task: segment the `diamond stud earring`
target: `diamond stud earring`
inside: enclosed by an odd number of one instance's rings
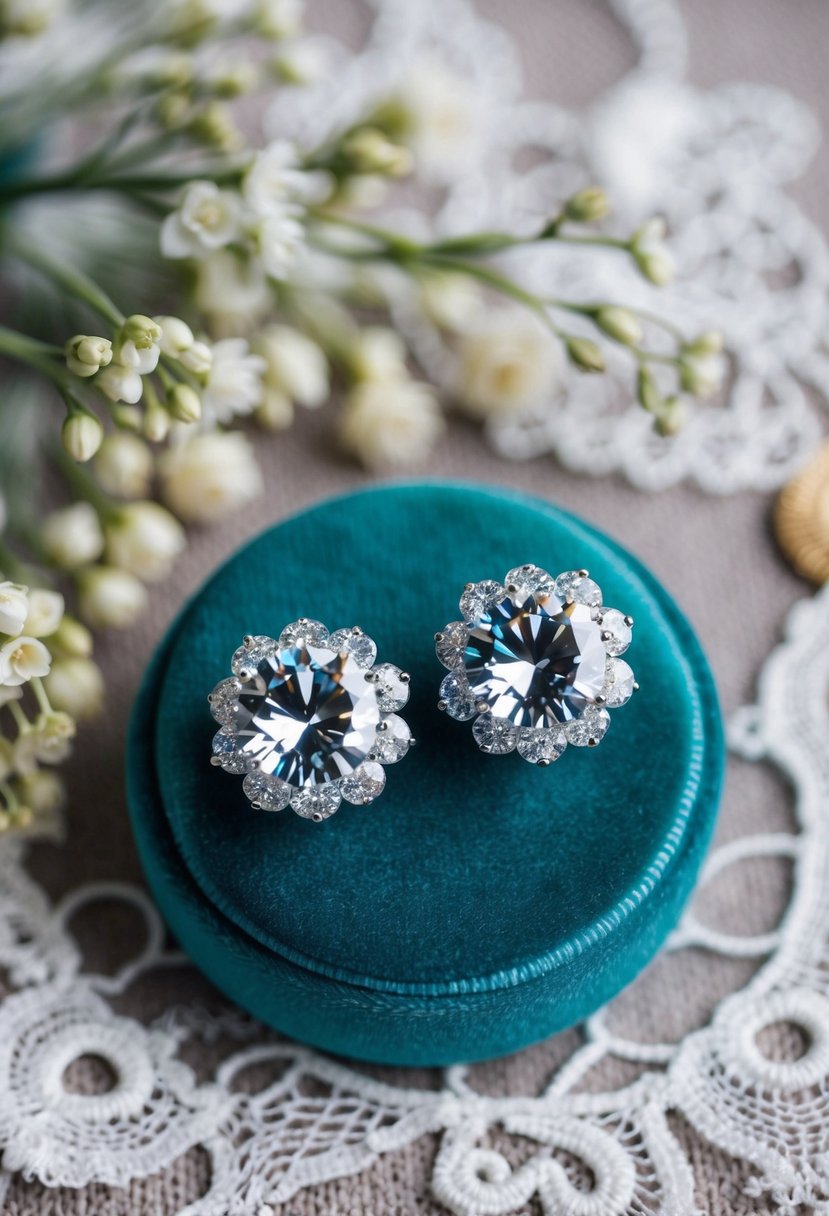
[[[616,609],[603,606],[601,589],[584,569],[553,576],[533,564],[513,568],[502,583],[490,580],[467,584],[460,601],[462,620],[450,623],[435,636],[437,657],[450,673],[441,681],[439,708],[457,720],[475,719],[472,730],[481,751],[500,755],[516,750],[525,760],[545,767],[560,757],[568,745],[594,747],[601,741],[610,723],[609,710],[624,705],[638,687],[628,664],[619,657],[631,643],[633,619]]]
[[[212,715],[222,726],[213,739],[211,763],[233,774],[245,774],[243,788],[255,808],[277,812],[289,805],[300,816],[319,822],[336,813],[342,799],[361,806],[373,801],[385,788],[384,766],[399,761],[413,744],[408,725],[397,713],[409,698],[409,675],[387,662],[376,666],[376,644],[358,627],[330,632],[320,622],[302,619],[287,626],[277,640],[266,636],[246,637],[231,659],[232,677],[220,681],[208,698]]]

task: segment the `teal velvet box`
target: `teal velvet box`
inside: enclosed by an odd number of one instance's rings
[[[129,799],[135,834],[150,886],[174,934],[199,967],[241,1006],[293,1037],[333,1052],[384,1063],[439,1064],[506,1054],[583,1018],[627,984],[650,959],[680,916],[711,834],[724,770],[721,719],[710,671],[686,620],[654,578],[618,545],[570,515],[524,496],[467,486],[424,484],[380,488],[324,503],[268,531],[236,555],[212,577],[182,613],[153,660],[135,707],[128,747]],[[214,730],[205,700],[244,634],[274,634],[299,615],[320,619],[332,629],[359,623],[378,643],[379,657],[411,672],[411,699],[404,713],[420,745],[388,772],[382,799],[366,808],[345,805],[324,824],[251,809],[240,781],[208,764]],[[456,723],[436,711],[437,689],[443,672],[434,655],[432,634],[456,615],[464,582],[500,576],[527,560],[556,571],[587,566],[602,587],[606,600],[637,619],[629,658],[642,690],[613,716],[610,731],[596,752],[572,748],[550,769],[538,769],[515,755],[494,758],[478,752],[468,724]]]

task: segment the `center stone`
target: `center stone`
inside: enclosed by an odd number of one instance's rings
[[[579,718],[601,693],[605,681],[606,653],[599,624],[592,620],[589,606],[563,603],[553,596],[536,599],[532,596],[520,603],[508,597],[479,616],[470,630],[463,661],[474,701],[485,702],[494,717],[529,727],[550,727]]]
[[[240,749],[257,760],[260,771],[274,775],[295,787],[315,786],[350,774],[363,762],[374,746],[380,715],[374,684],[366,680],[366,670],[358,666],[350,654],[339,654],[321,647],[299,645],[283,649],[259,663],[252,691],[247,685],[238,698],[240,706],[236,720]]]

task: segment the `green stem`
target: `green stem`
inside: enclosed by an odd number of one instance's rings
[[[41,712],[45,714],[52,714],[54,711],[47,694],[41,678],[39,677],[33,677],[29,682],[36,699]]]
[[[18,730],[21,735],[28,733],[31,728],[31,724],[17,701],[9,701],[7,706],[13,717]]]
[[[75,461],[61,447],[54,447],[51,458],[64,476],[75,496],[90,503],[104,522],[114,520],[119,515],[119,507],[111,498],[102,491],[89,472]]]
[[[125,317],[102,289],[85,273],[53,258],[32,244],[17,231],[9,230],[5,238],[6,249],[42,273],[72,294],[83,301],[112,325],[117,326],[123,323]]]
[[[9,782],[4,781],[0,783],[0,793],[6,804],[6,812],[13,816],[20,806],[19,800],[13,788]]]
[[[559,333],[546,311],[545,302],[539,297],[521,287],[512,280],[489,267],[468,263],[462,259],[457,259],[440,255],[427,254],[422,259],[422,263],[432,267],[468,275],[499,292],[523,304],[532,310],[549,326]]]

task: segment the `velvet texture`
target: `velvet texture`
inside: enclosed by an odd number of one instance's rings
[[[711,675],[697,643],[676,606],[637,561],[588,526],[540,501],[480,488],[423,484],[372,490],[323,504],[264,533],[217,572],[180,616],[152,664],[134,711],[128,750],[129,798],[138,845],[155,898],[182,945],[217,985],[263,1020],[306,1042],[350,1056],[389,1063],[434,1064],[483,1058],[515,1050],[585,1016],[634,977],[673,927],[693,883],[715,819],[723,768],[721,721]],[[385,793],[373,807],[347,806],[323,824],[252,810],[240,780],[208,765],[213,724],[205,699],[245,633],[274,635],[299,615],[321,619],[331,629],[358,624],[378,642],[380,659],[410,671],[412,697],[404,713],[420,745],[388,770]],[[551,769],[537,769],[516,756],[488,757],[478,751],[469,729],[435,710],[442,669],[434,656],[432,634],[456,616],[464,582],[502,575],[526,560],[557,571],[586,565],[603,588],[605,602],[635,616],[634,642],[628,655],[642,690],[612,717],[610,730],[596,753],[571,747]]]

